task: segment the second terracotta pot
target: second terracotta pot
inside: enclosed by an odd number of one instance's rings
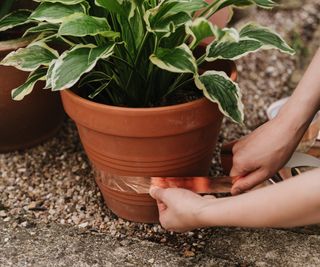
[[[60,95],[49,90],[43,90],[44,83],[38,83],[33,92],[21,101],[15,101],[11,99],[11,90],[24,83],[28,77],[29,73],[18,70],[12,67],[0,66],[0,153],[20,149],[24,149],[40,143],[57,132],[63,121],[64,114],[61,102]],[[13,50],[26,46],[30,40],[20,39],[10,41],[0,42],[0,60]]]
[[[150,108],[124,108],[98,104],[80,97],[68,89],[61,92],[64,108],[68,115],[76,122],[81,140],[85,150],[93,166],[99,174],[96,179],[107,205],[114,213],[123,218],[134,221],[150,223],[159,221],[156,203],[148,194],[138,194],[114,190],[107,186],[104,182],[110,175],[114,176],[204,176],[208,174],[223,116],[219,110],[217,105],[204,98],[188,103],[166,107]],[[226,70],[235,80],[236,72],[233,63],[229,63]]]

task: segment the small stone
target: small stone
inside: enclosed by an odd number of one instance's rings
[[[32,210],[37,208],[36,207],[38,206],[38,203],[36,202],[31,202],[28,206],[28,210]]]
[[[4,218],[7,217],[7,213],[3,210],[1,210],[0,213],[0,217]]]
[[[29,222],[25,221],[19,224],[21,225],[19,226],[23,227],[27,227],[28,223]]]
[[[148,263],[152,264],[156,261],[154,260],[156,259],[152,258],[148,260]]]
[[[10,217],[6,217],[3,221],[5,222],[9,222],[10,221]]]
[[[8,242],[9,240],[9,238],[5,238],[4,241],[4,242]]]
[[[193,251],[187,250],[185,252],[184,250],[183,256],[186,257],[194,257],[195,255],[195,253]]]
[[[88,226],[88,222],[83,223],[79,224],[80,229],[81,228],[84,228]]]

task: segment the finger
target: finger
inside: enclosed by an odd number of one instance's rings
[[[164,199],[164,195],[165,189],[163,189],[159,187],[155,186],[151,186],[149,190],[149,192],[150,196],[156,200],[161,202],[165,202]]]
[[[245,177],[250,171],[247,170],[243,168],[236,166],[238,165],[233,164],[233,167],[231,168],[230,175],[231,177],[235,177],[233,178],[235,179],[239,177]]]
[[[234,145],[239,141],[237,140],[227,143],[223,144],[221,149],[221,153],[228,154],[232,154],[232,152]]]
[[[262,182],[267,179],[268,173],[265,171],[261,169],[258,170],[253,172],[239,180],[235,182],[231,189],[231,194],[233,195],[237,195],[245,192],[251,189]]]

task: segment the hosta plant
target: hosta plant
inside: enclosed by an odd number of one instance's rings
[[[231,28],[220,29],[207,20],[216,12],[227,6],[240,7],[254,5],[268,9],[273,7],[275,3],[271,0],[215,0],[210,5],[203,0],[35,0],[41,4],[28,16],[17,16],[17,13],[4,17],[0,22],[0,31],[14,27],[22,23],[30,25],[24,35],[38,35],[29,46],[13,52],[3,59],[1,64],[32,72],[25,83],[11,92],[13,99],[20,100],[30,93],[37,80],[46,80],[46,88],[55,91],[69,88],[90,99],[111,105],[131,107],[151,107],[156,106],[177,90],[198,88],[209,100],[217,103],[222,112],[236,122],[242,122],[244,117],[240,89],[224,72],[212,70],[199,74],[199,66],[206,61],[210,62],[219,59],[235,60],[250,53],[263,49],[277,49],[290,54],[295,53],[279,35],[265,27],[254,24],[248,24],[239,29]],[[195,50],[206,37],[214,37],[214,41],[208,45],[202,55],[195,57]],[[196,11],[199,16],[195,18]]]

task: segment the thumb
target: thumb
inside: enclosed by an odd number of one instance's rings
[[[159,187],[155,186],[151,186],[149,190],[149,195],[157,201],[158,209],[160,214],[164,211],[165,211],[167,207],[164,201],[164,195],[165,189],[163,189]]]
[[[151,186],[149,190],[149,192],[150,196],[156,200],[160,201],[164,201],[164,189],[157,186]]]
[[[231,194],[233,195],[237,195],[245,192],[251,189],[259,184],[268,178],[268,175],[265,170],[259,169],[251,173],[246,176],[242,177],[236,181],[233,185],[231,189]]]

